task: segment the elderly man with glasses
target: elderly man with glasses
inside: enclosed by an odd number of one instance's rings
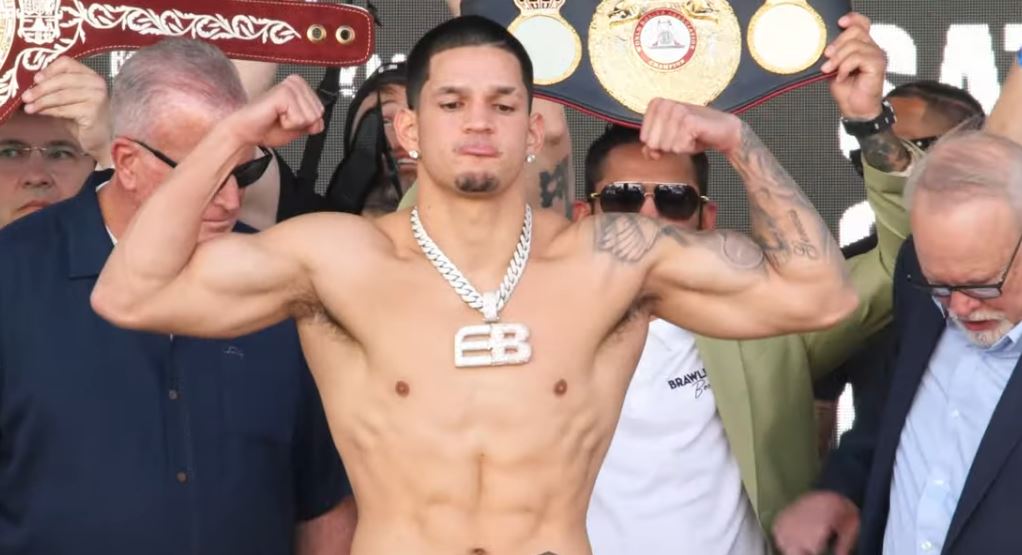
[[[74,198],[0,229],[0,394],[0,554],[77,553],[176,555],[185,553],[262,554],[348,553],[354,526],[352,507],[340,503],[350,487],[330,436],[318,392],[304,360],[294,323],[290,320],[244,336],[209,340],[120,329],[98,317],[88,299],[101,269],[138,210],[215,122],[245,105],[248,100],[232,64],[216,48],[201,42],[176,39],[136,52],[116,77],[111,95],[113,171],[97,172]],[[257,148],[230,172],[197,222],[200,241],[220,241],[230,231],[251,232],[237,221],[244,188],[257,180],[270,164],[267,151]],[[65,144],[28,142],[0,147],[1,165],[19,157],[55,167],[71,160]]]
[[[107,89],[105,80],[88,67],[70,58],[63,57],[56,60],[38,73],[33,86],[23,93],[24,110],[16,112],[0,126],[0,229],[15,220],[75,195],[98,164],[104,166],[109,164],[108,139]]]
[[[1022,505],[1022,456],[1017,447],[1022,438],[1022,382],[1016,372],[1022,348],[1022,284],[1016,259],[1022,233],[1022,146],[987,132],[973,131],[955,136],[935,145],[909,178],[906,190],[913,235],[903,248],[895,280],[896,318],[899,334],[891,388],[876,437],[862,517],[861,552],[897,555],[907,553],[1015,553],[1022,550],[1016,518]]]

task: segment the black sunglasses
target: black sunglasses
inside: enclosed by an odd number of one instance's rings
[[[598,200],[601,208],[604,212],[616,212],[635,213],[639,211],[647,196],[651,196],[660,215],[673,220],[688,220],[710,199],[700,194],[694,186],[684,183],[648,183],[654,186],[652,193],[646,191],[645,184],[637,182],[615,182],[608,185],[600,192],[590,194],[590,199],[594,201]]]
[[[856,171],[860,176],[864,176],[864,172],[861,149],[854,149],[849,152],[849,158]],[[923,151],[927,150],[941,138],[938,136],[927,137],[908,140]]]
[[[960,285],[931,284],[923,278],[910,275],[906,277],[911,285],[937,298],[948,298],[956,291],[978,300],[990,300],[1001,296],[1003,287],[1006,282],[1020,246],[1022,246],[1022,236],[1020,236],[1006,267],[999,281],[992,284]]]
[[[263,156],[240,164],[231,171],[231,175],[235,177],[237,183],[239,188],[245,188],[253,184],[261,178],[265,173],[273,157],[273,153],[263,146],[258,147]],[[158,159],[172,168],[176,168],[177,162],[165,154],[141,141],[128,139],[142,147]]]

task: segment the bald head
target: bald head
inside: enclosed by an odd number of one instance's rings
[[[1011,208],[1018,221],[1022,222],[1022,146],[1004,138],[980,131],[967,131],[950,136],[933,147],[925,158],[916,165],[908,180],[905,192],[906,202],[913,216],[942,212],[973,202],[1003,202]]]

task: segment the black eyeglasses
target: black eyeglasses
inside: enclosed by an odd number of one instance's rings
[[[273,157],[272,152],[260,145],[259,149],[263,156],[238,165],[230,172],[235,178],[239,188],[245,188],[253,184],[261,178],[265,173]],[[155,157],[172,168],[176,168],[177,162],[165,154],[141,141],[129,139],[145,149]]]
[[[978,300],[988,300],[1000,297],[1002,293],[1002,289],[1007,280],[1020,246],[1022,246],[1022,235],[1016,244],[1008,263],[999,281],[993,284],[960,285],[930,284],[924,278],[916,277],[911,275],[907,276],[909,283],[937,298],[948,298],[956,291]]]
[[[660,215],[673,220],[688,220],[710,199],[700,194],[694,186],[684,183],[659,183],[615,182],[608,185],[600,192],[590,194],[590,199],[599,201],[601,209],[605,212],[624,212],[636,213],[641,209],[646,197],[651,196]],[[647,192],[645,185],[653,185],[653,192]]]
[[[861,149],[854,149],[849,152],[849,158],[856,171],[860,176],[864,176],[864,172]],[[927,137],[908,140],[922,151],[926,151],[941,138],[938,136]]]

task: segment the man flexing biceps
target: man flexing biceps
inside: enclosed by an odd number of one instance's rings
[[[438,26],[420,40],[408,59],[408,108],[395,119],[401,145],[420,156],[418,207],[371,220],[340,214],[305,215],[251,236],[233,235],[197,244],[202,209],[254,145],[278,145],[321,128],[321,107],[305,82],[292,77],[255,102],[221,121],[141,210],[111,256],[93,292],[93,306],[104,317],[126,327],[213,336],[234,336],[292,316],[297,320],[305,353],[318,385],[336,443],[346,463],[360,508],[352,554],[393,554],[590,554],[584,518],[594,479],[609,442],[652,314],[705,335],[759,337],[831,326],[847,315],[858,302],[843,273],[840,252],[824,223],[797,186],[746,125],[731,114],[660,100],[651,103],[641,134],[649,155],[715,149],[725,154],[746,182],[753,225],[752,238],[733,232],[686,232],[634,214],[608,214],[573,224],[556,214],[527,207],[525,161],[543,145],[542,118],[531,112],[531,65],[523,47],[501,26],[480,17],[460,17]],[[553,299],[548,284],[560,284]],[[345,257],[336,249],[343,236]]]

